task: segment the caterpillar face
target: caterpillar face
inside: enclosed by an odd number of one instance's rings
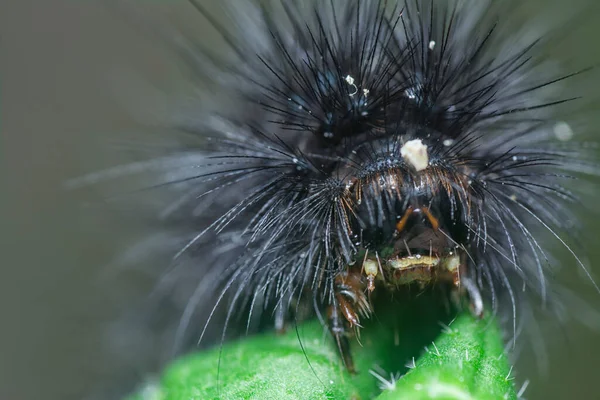
[[[354,370],[345,342],[346,330],[360,325],[360,317],[370,317],[371,311],[365,296],[377,289],[392,291],[403,285],[417,284],[422,287],[429,284],[446,285],[456,292],[469,292],[474,313],[480,317],[483,312],[481,295],[469,274],[470,269],[475,270],[474,262],[480,257],[477,244],[479,225],[485,213],[481,186],[485,184],[477,179],[478,162],[469,159],[470,153],[459,147],[451,137],[429,129],[409,123],[353,136],[349,135],[341,147],[335,150],[337,157],[327,179],[331,186],[330,206],[339,214],[330,221],[335,232],[331,240],[331,254],[335,261],[333,277],[333,300],[329,306],[330,325],[348,368]]]
[[[441,138],[411,138],[407,135],[391,137],[380,150],[379,154],[362,154],[366,156],[372,156],[368,161],[360,160],[360,150],[351,150],[356,156],[354,163],[361,166],[358,171],[343,171],[352,176],[348,181],[348,188],[353,207],[350,212],[354,232],[360,233],[363,245],[368,248],[391,244],[391,240],[410,241],[423,228],[433,231],[452,229],[452,236],[462,243],[467,239],[456,227],[471,223],[471,204],[475,196],[475,190],[470,187],[467,169],[460,165],[455,165],[439,158],[435,151],[435,143]],[[370,153],[377,144],[369,142]],[[440,244],[447,240],[435,240]]]

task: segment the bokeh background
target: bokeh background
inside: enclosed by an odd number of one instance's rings
[[[1,155],[0,218],[0,400],[118,398],[118,393],[150,378],[148,371],[157,368],[160,350],[150,346],[152,333],[144,330],[117,333],[130,336],[120,347],[106,345],[115,339],[114,322],[151,290],[154,280],[137,267],[116,279],[109,271],[115,258],[143,235],[147,226],[140,214],[97,201],[105,195],[94,186],[75,191],[66,190],[63,183],[68,179],[135,159],[135,144],[144,141],[144,115],[150,120],[167,109],[164,93],[175,94],[184,88],[181,66],[173,52],[128,16],[113,2],[63,0],[43,1],[24,0],[0,2]],[[561,329],[557,328],[541,331],[549,345],[549,368],[545,375],[539,374],[534,357],[525,350],[516,367],[519,380],[531,378],[527,399],[600,399],[600,390],[596,384],[600,362],[600,334],[577,324]],[[600,32],[600,9],[590,0],[570,2],[526,0],[520,8],[518,16],[525,19],[542,11],[556,16],[582,11],[559,35],[566,39],[557,42],[552,55],[568,69],[600,63],[597,38]],[[219,43],[215,33],[205,27],[206,21],[195,17],[186,1],[137,1],[125,9],[138,12],[166,25],[183,23],[197,30],[201,43]],[[600,298],[577,272],[573,261],[566,252],[558,255],[565,265],[558,277],[594,305],[600,306]],[[595,215],[585,215],[587,247],[591,266],[599,271],[600,246],[596,245],[600,219]],[[593,72],[578,80],[586,95],[600,99],[600,74]],[[600,104],[587,101],[579,114],[598,114]],[[585,134],[600,143],[599,129],[588,125]],[[594,203],[598,182],[584,183]],[[140,77],[154,86],[155,93],[137,81]],[[589,118],[599,128],[598,118]]]

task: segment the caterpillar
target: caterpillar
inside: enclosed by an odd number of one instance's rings
[[[172,271],[193,270],[200,276],[193,283],[176,335],[180,340],[193,325],[200,323],[199,339],[211,334],[209,325],[217,320],[223,336],[237,316],[247,331],[267,321],[280,331],[302,314],[317,315],[327,328],[347,371],[356,372],[349,345],[366,320],[373,317],[375,299],[411,288],[440,288],[454,306],[467,306],[477,318],[488,312],[507,315],[513,340],[526,322],[532,297],[552,309],[556,290],[550,275],[556,264],[554,248],[560,246],[571,255],[574,266],[595,282],[576,246],[582,196],[572,179],[598,175],[594,151],[573,140],[574,132],[557,111],[580,101],[563,87],[589,70],[583,69],[562,73],[540,53],[551,35],[526,24],[517,34],[501,15],[505,7],[490,1],[293,1],[226,1],[221,8],[231,22],[223,23],[198,0],[189,0],[189,6],[219,34],[228,51],[226,58],[205,48],[197,39],[180,43],[180,54],[199,78],[212,81],[219,98],[206,94],[202,106],[175,127],[188,136],[184,146],[167,156],[98,175],[102,177],[140,171],[160,171],[153,188],[174,189],[176,197],[163,214],[192,228],[188,238],[174,251]]]

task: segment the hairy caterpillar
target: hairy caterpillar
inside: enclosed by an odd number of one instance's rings
[[[164,212],[192,224],[193,233],[175,253],[173,270],[201,270],[182,317],[177,336],[181,339],[192,324],[219,317],[226,328],[239,310],[247,330],[270,318],[279,330],[307,305],[328,327],[348,370],[354,369],[348,341],[364,319],[373,316],[371,298],[409,286],[443,286],[458,305],[466,302],[477,316],[486,310],[509,314],[514,337],[519,329],[531,293],[547,304],[554,302],[548,272],[553,263],[551,246],[567,247],[579,269],[589,276],[586,266],[563,238],[577,227],[578,194],[570,183],[570,174],[597,174],[592,153],[571,142],[572,130],[552,116],[555,108],[574,99],[560,90],[562,83],[583,71],[559,74],[536,56],[543,32],[506,37],[491,2],[459,1],[289,1],[226,3],[239,32],[226,28],[196,1],[189,2],[218,30],[233,55],[226,61],[190,42],[183,54],[201,76],[210,76],[230,104],[218,101],[201,109],[177,127],[190,134],[185,148],[161,159],[114,171],[116,175],[135,170],[164,170],[155,187],[174,187],[179,196]]]

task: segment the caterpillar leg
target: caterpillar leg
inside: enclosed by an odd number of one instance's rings
[[[473,315],[478,318],[483,318],[484,308],[483,301],[481,293],[476,283],[472,279],[464,276],[461,280],[461,285],[464,290],[468,295],[469,299],[469,307]]]
[[[459,308],[463,303],[465,296],[468,297],[468,305],[471,312],[474,317],[479,318],[483,318],[484,309],[483,298],[479,289],[476,283],[467,273],[465,264],[461,264],[459,268],[453,274],[454,290],[452,299]]]
[[[328,309],[328,319],[329,329],[335,340],[341,356],[347,370],[352,373],[356,372],[350,350],[349,339],[352,335],[352,330],[360,328],[360,317],[367,318],[370,316],[371,310],[365,293],[366,285],[364,278],[359,272],[344,272],[339,274],[335,277],[334,288],[334,298],[332,303]]]

